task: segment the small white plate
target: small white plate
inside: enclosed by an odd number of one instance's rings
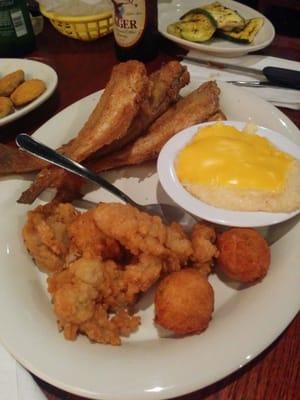
[[[27,59],[0,59],[0,78],[4,77],[6,74],[10,73],[19,69],[23,70],[25,74],[25,80],[32,79],[39,79],[43,80],[46,86],[45,92],[35,100],[23,107],[15,110],[12,114],[0,119],[0,127],[9,123],[15,120],[28,113],[36,108],[48,99],[55,89],[57,85],[58,79],[57,74],[54,69],[49,66],[45,64],[40,62]]]
[[[224,57],[235,57],[259,50],[269,45],[273,40],[275,36],[275,30],[272,24],[267,18],[257,11],[247,6],[235,1],[227,0],[221,0],[222,5],[237,10],[241,16],[247,19],[258,17],[264,18],[264,25],[260,30],[252,43],[248,45],[235,43],[219,38],[214,38],[210,41],[202,43],[198,43],[185,40],[169,34],[167,31],[167,26],[171,23],[178,21],[181,16],[188,11],[194,8],[198,8],[204,5],[212,3],[214,0],[170,0],[172,1],[159,0],[159,30],[161,34],[176,43],[185,48],[198,50],[207,53]]]
[[[164,189],[173,200],[183,208],[194,215],[218,224],[230,226],[249,227],[257,227],[273,225],[291,218],[300,213],[300,209],[289,213],[259,212],[233,211],[215,207],[208,204],[198,199],[189,193],[178,180],[174,166],[174,162],[178,153],[193,137],[199,128],[214,124],[214,122],[195,125],[182,131],[173,137],[168,141],[160,152],[157,165],[159,178]],[[300,159],[300,147],[299,147],[282,135],[272,130],[259,126],[257,129],[257,134],[267,138],[280,149],[290,154],[294,157]],[[245,122],[229,121],[224,121],[224,124],[236,127],[237,129],[242,130],[245,126]]]

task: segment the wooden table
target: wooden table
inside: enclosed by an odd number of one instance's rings
[[[98,41],[90,43],[85,43],[69,39],[56,32],[47,22],[44,31],[38,38],[37,50],[27,57],[47,63],[57,71],[59,79],[58,87],[54,95],[41,107],[19,120],[10,125],[0,129],[0,137],[5,133],[4,141],[12,141],[17,133],[24,132],[32,133],[52,116],[70,104],[85,96],[104,87],[109,79],[112,66],[118,62],[114,53],[112,34]],[[224,379],[210,386],[191,394],[181,397],[180,400],[198,400],[202,399],[213,400],[300,400],[300,315],[298,315],[281,336],[261,354],[247,365]],[[297,60],[300,60],[300,39],[278,36],[270,47],[260,53]],[[147,63],[147,70],[152,71],[158,68],[164,62],[173,58],[179,49],[174,45],[162,39],[160,55],[154,61]],[[36,380],[49,400],[79,400],[79,397],[69,394],[51,386],[36,378]],[[281,109],[299,128],[300,124],[300,111]]]

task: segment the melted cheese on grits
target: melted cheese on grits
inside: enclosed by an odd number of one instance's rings
[[[252,133],[242,132],[231,126],[228,126],[221,123],[216,123],[199,130],[190,143],[183,148],[178,155],[175,165],[176,172],[179,179],[183,184],[195,184],[225,188],[231,188],[245,190],[266,191],[274,193],[278,193],[284,190],[288,172],[294,160],[290,155],[281,151],[277,148],[267,139]]]

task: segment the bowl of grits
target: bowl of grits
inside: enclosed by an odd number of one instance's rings
[[[194,215],[219,224],[231,226],[250,226],[254,227],[272,225],[291,218],[300,212],[300,148],[284,136],[267,128],[239,121],[226,121],[205,123],[193,126],[180,132],[168,141],[161,151],[158,160],[158,173],[161,184],[169,196],[180,206]]]

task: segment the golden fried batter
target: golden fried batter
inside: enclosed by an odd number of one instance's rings
[[[266,241],[260,233],[254,229],[250,228],[232,228],[218,235],[218,246],[219,250],[218,265],[221,271],[229,278],[237,282],[248,283],[258,281],[264,278],[269,268],[270,262],[270,249]]]
[[[193,250],[193,260],[194,262],[193,267],[199,269],[203,274],[207,276],[211,271],[211,266],[213,262],[214,258],[218,257],[218,250],[215,244],[216,240],[216,232],[214,226],[210,223],[205,221],[201,221],[193,226],[191,237],[192,244]]]
[[[0,97],[0,119],[10,114],[14,111],[13,104],[9,98],[7,97]]]
[[[219,110],[219,98],[220,90],[215,82],[210,81],[205,83],[185,97],[180,99],[176,104],[170,107],[167,111],[154,121],[141,137],[132,143],[130,143],[122,149],[100,159],[92,160],[88,163],[89,168],[96,172],[100,172],[123,166],[139,164],[146,161],[154,159],[157,157],[164,144],[173,136],[180,131],[195,124],[206,121]]]
[[[0,96],[6,96],[4,97],[10,96],[13,91],[24,81],[24,71],[22,70],[17,70],[13,72],[6,75],[0,79]]]
[[[155,295],[155,322],[163,327],[181,335],[198,332],[201,332],[206,329],[211,319],[214,306],[214,295],[213,290],[207,279],[199,272],[193,269],[188,268],[172,273],[167,276],[160,282]]]
[[[13,103],[16,107],[20,107],[24,106],[28,104],[37,98],[46,90],[46,86],[44,82],[42,80],[38,79],[32,79],[24,82],[14,90],[10,97]]]
[[[75,220],[76,216],[79,214],[71,204],[49,204],[37,207],[34,211],[29,211],[27,221],[22,232],[25,245],[39,268],[46,272],[50,273],[63,269],[65,258],[68,253],[69,245],[69,239],[67,233],[67,228],[68,224]]]
[[[192,254],[192,248],[191,243],[180,227],[176,223],[169,226],[164,225],[159,217],[150,215],[140,211],[132,206],[118,203],[108,203],[98,205],[94,211],[94,218],[97,225],[106,235],[117,240],[133,254],[138,256],[142,253],[165,258],[171,257],[178,260],[183,265]]]
[[[88,258],[101,258],[104,260],[108,259],[119,260],[122,254],[121,247],[117,241],[106,236],[97,226],[93,218],[93,210],[90,210],[77,217],[68,227],[68,232],[71,243],[70,253],[74,254],[69,256],[72,258],[78,255]]]
[[[99,158],[104,156],[124,147],[128,143],[133,141],[138,137],[143,134],[146,128],[173,104],[178,101],[180,89],[189,83],[190,77],[186,67],[182,65],[177,61],[170,61],[149,76],[149,86],[150,88],[148,96],[144,100],[137,115],[133,120],[125,136],[100,149],[92,158]]]
[[[92,155],[94,159],[112,152],[122,147],[135,139],[144,132],[144,130],[172,104],[178,100],[180,89],[189,82],[189,74],[186,67],[182,65],[177,61],[170,61],[149,76],[149,81],[150,90],[141,105],[139,112],[133,120],[126,133],[122,138],[114,140],[111,144],[105,145],[98,151]],[[48,165],[47,162],[36,158],[28,154],[21,152],[14,148],[2,144],[0,147],[0,174],[20,173],[39,170]],[[64,148],[69,148],[68,143],[57,150],[64,153]],[[69,178],[64,181],[68,182]]]
[[[115,345],[120,345],[121,341],[120,336],[129,336],[132,332],[136,331],[140,323],[140,317],[136,316],[130,316],[126,310],[121,310],[109,319],[109,315],[101,305],[97,305],[92,319],[89,320],[80,325],[79,331],[85,334],[94,342]]]
[[[132,332],[136,330],[140,322],[139,317],[128,315],[127,307],[135,302],[139,293],[144,292],[159,279],[162,268],[162,261],[152,256],[142,255],[137,261],[124,269],[112,261],[102,261],[98,259],[81,258],[73,263],[67,269],[48,277],[48,291],[53,297],[54,310],[58,320],[59,326],[64,332],[65,339],[74,340],[79,332],[86,334],[91,340],[101,343],[108,343],[116,346],[121,343],[120,336],[127,336]]]
[[[138,113],[141,105],[149,91],[149,79],[147,75],[145,66],[141,63],[137,61],[132,60],[127,62],[116,65],[112,71],[111,77],[99,101],[83,127],[75,138],[65,145],[63,152],[69,157],[76,161],[82,161],[105,145],[109,144],[125,135],[134,118]],[[61,179],[66,178],[66,172],[58,167],[51,166],[42,170],[37,176],[35,180],[28,190],[23,193],[19,201],[23,203],[32,203],[37,196],[44,190],[50,186],[54,187]]]

